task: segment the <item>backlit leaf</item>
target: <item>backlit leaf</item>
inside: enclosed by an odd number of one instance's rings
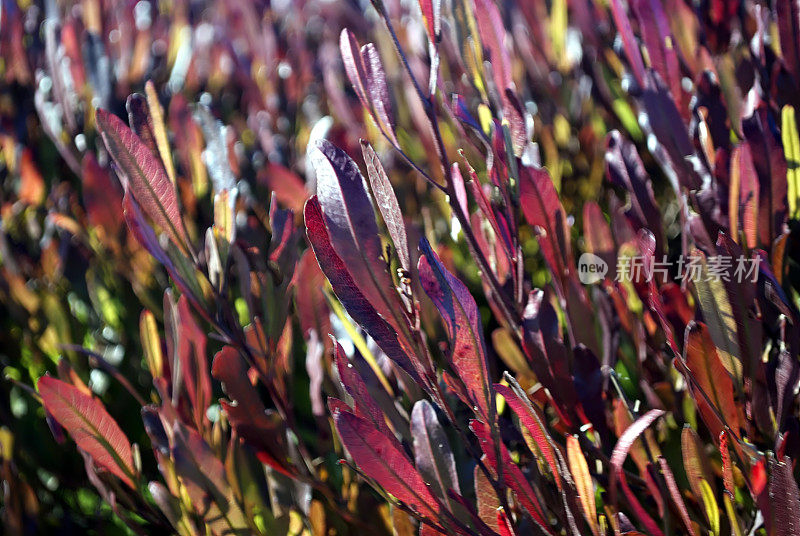
[[[421,253],[418,268],[423,289],[436,306],[443,320],[451,347],[451,363],[455,371],[464,382],[475,411],[487,419],[493,414],[494,409],[486,355],[486,351],[480,314],[474,299],[464,284],[444,268],[438,256],[431,248],[427,241],[423,239],[420,244]]]
[[[89,395],[82,392],[77,388],[62,381],[48,376],[44,376],[38,380],[38,390],[45,408],[70,435],[79,447],[90,455],[95,463],[112,473],[132,488],[136,488],[134,482],[135,472],[130,442],[115,420],[110,416],[101,402]]]
[[[174,186],[167,177],[161,164],[139,137],[135,134],[117,117],[103,110],[97,110],[98,127],[108,149],[127,181],[126,189],[130,190],[138,203],[152,220],[168,235],[176,246],[189,253],[189,241],[183,222]]]

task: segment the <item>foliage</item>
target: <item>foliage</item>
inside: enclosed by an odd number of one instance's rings
[[[0,444],[4,528],[10,533],[62,531],[200,534],[581,534],[800,535],[797,460],[800,456],[800,343],[798,217],[800,142],[794,110],[800,105],[800,5],[792,1],[687,3],[682,0],[422,1],[412,4],[374,1],[370,6],[351,3],[99,3],[2,4],[2,210],[3,396]],[[584,260],[610,267],[591,281],[581,277]]]

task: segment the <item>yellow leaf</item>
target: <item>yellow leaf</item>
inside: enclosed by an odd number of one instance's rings
[[[571,435],[567,437],[567,455],[569,468],[575,482],[581,504],[583,508],[585,517],[591,528],[593,534],[598,535],[600,534],[597,521],[595,495],[593,482],[584,456],[581,450],[578,439]]]

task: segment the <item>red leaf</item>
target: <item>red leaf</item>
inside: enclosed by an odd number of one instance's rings
[[[83,200],[89,222],[93,227],[101,227],[109,238],[114,237],[119,233],[122,222],[120,215],[122,207],[122,196],[118,186],[110,177],[106,170],[101,168],[92,152],[87,152],[82,161],[82,188]]]
[[[441,0],[419,0],[420,9],[424,20],[429,39],[433,43],[437,43],[440,37],[441,25]]]
[[[130,190],[147,215],[168,235],[174,244],[189,254],[189,240],[183,223],[176,193],[173,185],[167,176],[162,165],[148,147],[118,117],[98,108],[97,113],[97,124],[105,144],[127,182],[125,190]]]
[[[618,480],[631,506],[639,519],[653,536],[659,536],[664,535],[655,522],[646,512],[629,488],[622,466],[633,443],[653,422],[665,413],[663,410],[654,409],[649,411],[629,426],[621,436],[615,446],[610,460],[612,468],[610,493],[612,503],[616,503],[616,489]]]
[[[176,324],[179,330],[177,334],[178,352],[183,380],[191,404],[196,426],[202,430],[206,422],[206,411],[212,400],[212,391],[211,378],[209,374],[206,350],[207,339],[192,315],[186,295],[181,295],[177,303],[178,317]]]
[[[684,501],[682,497],[674,476],[669,466],[667,459],[660,455],[658,460],[667,485],[668,490],[673,501],[679,512],[682,521],[690,536],[695,536],[695,532]],[[735,522],[735,520],[730,521]]]
[[[588,201],[584,204],[583,213],[583,229],[586,246],[587,251],[596,255],[606,262],[609,267],[616,266],[616,250],[613,237],[610,226],[606,220],[600,207],[595,201]]]
[[[705,324],[697,322],[687,327],[684,346],[684,360],[694,384],[693,388],[702,390],[693,397],[698,401],[702,418],[717,437],[724,428],[716,412],[708,410],[706,404],[712,404],[732,430],[738,431],[738,414],[734,399],[733,381],[718,355],[709,331]]]
[[[498,527],[498,532],[500,536],[516,536],[512,525],[510,520],[508,516],[503,508],[499,508],[497,511]]]
[[[753,467],[751,471],[752,492],[755,497],[761,494],[766,487],[767,483],[767,476],[765,466],[765,462],[762,457]]]
[[[396,443],[392,441],[367,421],[346,411],[340,411],[334,414],[335,426],[342,442],[359,468],[379,485],[407,505],[417,514],[434,521],[438,519],[441,505],[429,490],[424,480],[404,453],[397,448]]]
[[[475,301],[464,284],[443,267],[439,258],[424,238],[419,245],[422,253],[419,260],[418,270],[423,289],[436,306],[444,322],[451,348],[451,363],[456,373],[464,383],[475,411],[489,421],[494,409],[488,370],[481,318]]]
[[[297,265],[294,276],[295,294],[295,304],[303,335],[307,337],[312,329],[316,331],[318,337],[327,339],[327,336],[330,332],[330,312],[323,291],[325,283],[325,276],[321,271],[312,250],[308,249],[302,255]]]
[[[569,223],[557,192],[550,176],[546,169],[527,166],[521,166],[520,171],[520,202],[524,216],[529,224],[537,230],[538,240],[548,266],[562,290],[566,289],[566,277],[572,265],[571,258]]]
[[[89,454],[97,465],[101,466],[119,478],[129,486],[135,489],[135,485],[132,479],[135,473],[130,442],[115,420],[110,416],[101,402],[82,392],[77,388],[62,381],[45,375],[38,382],[38,388],[44,407],[69,434],[80,448]]]
[[[645,88],[645,68],[641,53],[631,27],[629,19],[620,0],[611,0],[611,10],[615,24],[622,38],[624,49],[635,78],[640,88]]]
[[[296,213],[301,212],[305,202],[309,195],[304,182],[298,175],[289,169],[279,164],[273,163],[269,163],[258,175],[259,181],[263,181],[267,186],[275,195],[276,199],[283,205]]]
[[[498,92],[503,93],[506,88],[513,87],[513,80],[511,70],[512,65],[509,52],[506,46],[506,32],[500,12],[493,0],[474,0],[474,13],[478,26],[481,43],[489,52],[489,60],[494,77]]]
[[[548,524],[545,520],[542,509],[536,494],[520,469],[512,460],[507,448],[502,442],[499,444],[501,461],[497,460],[495,453],[495,443],[492,437],[491,431],[486,424],[477,420],[470,420],[470,428],[478,438],[487,465],[497,474],[499,465],[502,465],[503,478],[505,483],[516,495],[518,500],[533,519],[547,534],[551,532],[547,530]]]
[[[521,397],[516,390],[501,384],[495,384],[494,386],[497,393],[503,396],[508,404],[517,415],[520,421],[528,430],[532,437],[548,464],[558,487],[562,486],[560,473],[553,446],[547,430],[544,428],[542,419],[534,407],[528,400]]]
[[[350,362],[340,344],[336,341],[334,352],[335,361],[340,380],[346,392],[353,398],[354,406],[353,413],[359,417],[369,421],[389,438],[394,440],[399,449],[399,445],[393,433],[387,424],[384,413],[369,393],[366,383]]]
[[[250,382],[248,375],[248,367],[243,357],[232,346],[226,346],[215,356],[212,367],[212,376],[222,383],[226,394],[231,402],[221,400],[221,405],[230,423],[240,437],[254,449],[259,460],[288,476],[292,476],[295,470],[287,464],[283,424],[276,414],[268,413],[255,388]]]

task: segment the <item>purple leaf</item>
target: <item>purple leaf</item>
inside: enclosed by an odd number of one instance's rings
[[[370,99],[374,113],[377,116],[378,122],[384,126],[385,131],[396,144],[394,137],[394,126],[395,122],[392,108],[391,97],[384,70],[378,51],[372,43],[368,43],[361,48],[361,53],[366,75],[366,89]]]
[[[354,161],[345,153],[326,140],[322,140],[312,152],[311,156],[317,177],[317,198],[322,211],[330,242],[359,289],[386,321],[399,331],[403,318],[397,318],[402,306],[382,256],[383,248],[372,204],[364,179]]]
[[[413,406],[410,425],[413,439],[416,465],[420,473],[433,488],[434,493],[446,502],[448,501],[448,489],[460,494],[460,490],[455,462],[446,433],[439,421],[432,405],[426,400],[420,400]]]
[[[412,377],[419,385],[427,385],[421,378],[425,375],[418,361],[413,362],[399,340],[397,333],[378,313],[356,284],[347,270],[343,261],[337,254],[332,245],[324,223],[324,218],[317,197],[313,196],[305,205],[305,222],[308,239],[311,244],[320,267],[330,282],[334,292],[352,318],[367,331],[389,358]]]
[[[656,230],[657,236],[661,236],[660,215],[659,208],[656,203],[650,179],[634,145],[621,135],[618,131],[614,130],[609,133],[606,139],[606,175],[610,182],[625,189],[630,195],[630,208],[625,212],[637,231],[643,227],[647,227]],[[663,240],[657,239],[657,243],[662,244]]]

